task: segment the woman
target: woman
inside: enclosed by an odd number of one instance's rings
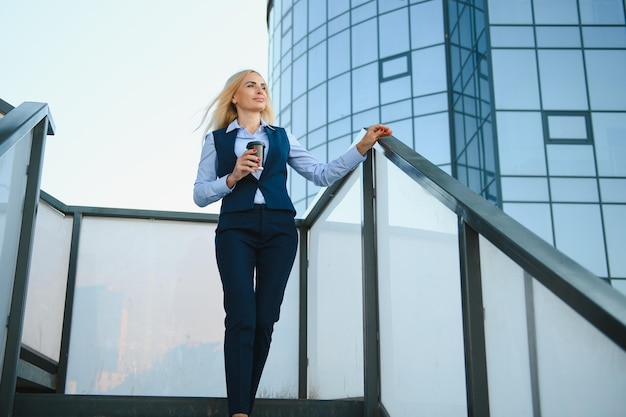
[[[294,220],[295,210],[286,190],[287,165],[319,186],[327,186],[346,175],[363,161],[367,152],[380,137],[391,135],[391,129],[381,124],[370,127],[360,141],[340,157],[328,163],[320,163],[303,147],[291,133],[280,127],[272,126],[274,115],[266,83],[257,71],[247,70],[236,73],[228,80],[223,90],[209,106],[205,118],[214,109],[208,124],[194,188],[194,202],[201,207],[223,199],[216,234],[216,258],[223,286],[226,330],[224,346],[228,405],[230,416],[245,417],[250,415],[263,368],[268,355],[274,324],[278,321],[281,303],[297,250],[297,233]],[[261,141],[265,145],[262,160],[255,149],[246,149],[248,142]]]

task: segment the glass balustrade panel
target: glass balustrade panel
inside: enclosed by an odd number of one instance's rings
[[[380,322],[381,395],[383,404],[391,417],[412,417],[418,415],[439,416],[467,416],[467,410],[461,300],[457,216],[395,166],[377,153],[376,164],[377,205],[379,318]]]
[[[3,319],[0,328],[0,374],[3,366],[7,334],[6,319],[9,315],[14,281],[22,219],[22,215],[27,179],[26,175],[32,141],[32,131],[0,156],[0,315]]]
[[[215,224],[177,221],[100,218],[86,218],[82,223],[69,359],[67,393],[78,394],[186,396],[226,397],[223,354],[224,320],[221,283],[216,263],[214,246]],[[260,397],[297,397],[297,363],[298,281],[292,277],[288,286],[280,320],[275,328],[274,339],[259,391]],[[293,270],[298,271],[297,262]]]
[[[60,349],[67,282],[73,221],[73,216],[63,214],[44,202],[40,200],[37,215],[28,284],[28,293],[22,337],[22,343],[37,352],[57,362],[59,361]]]
[[[482,290],[485,320],[485,337],[490,408],[491,417],[520,417],[533,415],[528,328],[524,279],[524,271],[486,239],[480,235],[480,256],[482,280]]]
[[[361,229],[361,206],[360,167],[350,177],[315,224],[310,230],[308,290],[308,397],[314,399],[329,399],[363,397],[363,347]]]
[[[568,415],[573,417],[596,416],[626,416],[626,356],[623,349],[618,346],[540,283],[533,279],[532,284],[536,330],[539,396],[542,416]]]

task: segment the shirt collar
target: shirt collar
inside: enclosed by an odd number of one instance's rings
[[[240,129],[242,128],[238,123],[238,119],[234,119],[228,126],[226,130],[226,134],[236,129]],[[265,127],[275,131],[276,129],[261,118],[261,127]]]

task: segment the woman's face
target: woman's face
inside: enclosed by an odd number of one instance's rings
[[[261,76],[256,73],[252,72],[244,78],[244,80],[235,93],[232,100],[238,111],[262,112],[265,108],[267,104],[267,85]]]

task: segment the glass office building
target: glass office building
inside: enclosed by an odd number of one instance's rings
[[[321,160],[333,159],[346,149],[360,128],[379,121],[391,126],[396,137],[556,247],[622,291],[626,292],[626,163],[626,31],[624,0],[272,0],[268,2],[269,54],[269,80],[279,124],[288,128]],[[300,214],[309,206],[319,189],[295,174],[290,176],[290,192]]]

